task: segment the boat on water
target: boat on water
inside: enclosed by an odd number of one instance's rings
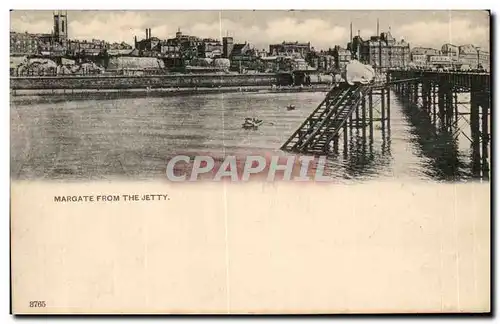
[[[249,117],[245,118],[245,122],[242,124],[242,128],[247,129],[256,129],[263,124],[263,120],[262,120],[255,118],[247,118]]]
[[[287,108],[287,110],[294,110],[296,108],[295,105],[288,105]]]

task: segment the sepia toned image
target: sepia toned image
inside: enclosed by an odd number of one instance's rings
[[[10,14],[10,133],[12,313],[17,314],[323,314],[354,313],[490,313],[490,239],[491,101],[490,12],[485,10],[159,10],[139,11],[73,10],[12,10]]]

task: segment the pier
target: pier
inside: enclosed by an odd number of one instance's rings
[[[490,120],[491,110],[491,76],[487,73],[440,72],[404,71],[393,71],[389,74],[392,88],[403,101],[409,104],[418,112],[427,116],[431,126],[428,131],[441,136],[451,136],[454,140],[461,134],[471,143],[471,171],[474,178],[489,179],[490,159],[491,124]],[[468,94],[470,99],[466,101],[459,101],[459,94]],[[465,111],[458,109],[468,104],[469,109]],[[413,80],[406,82],[397,82],[404,79]],[[466,132],[470,130],[470,136]]]
[[[316,155],[338,155],[340,147],[345,157],[353,147],[348,144],[354,139],[361,140],[363,146],[373,144],[374,131],[381,131],[383,140],[390,135],[391,93],[396,95],[405,107],[405,111],[420,137],[436,139],[436,144],[440,141],[456,142],[459,136],[463,136],[470,142],[471,148],[470,164],[466,166],[473,178],[489,179],[490,163],[490,149],[491,133],[490,128],[491,82],[490,75],[486,73],[440,72],[405,70],[395,70],[387,72],[385,80],[364,85],[351,86],[344,84],[330,90],[325,98],[280,148],[285,151]],[[437,152],[438,147],[423,153],[440,162],[441,158],[449,152]],[[469,100],[459,99],[461,93],[469,94]],[[469,109],[459,109],[469,105]]]

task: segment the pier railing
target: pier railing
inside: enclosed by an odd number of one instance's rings
[[[388,72],[389,83],[400,80],[407,79],[418,79],[423,81],[425,80],[440,83],[447,83],[455,87],[467,88],[480,87],[489,93],[491,82],[491,74],[484,72],[471,72],[451,71],[447,72],[427,71],[403,70],[395,70]]]

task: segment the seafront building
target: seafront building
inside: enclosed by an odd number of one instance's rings
[[[459,55],[459,46],[454,45],[450,43],[445,43],[447,44],[442,45],[441,49],[440,54],[444,55],[449,56],[451,57],[453,61],[458,61]],[[438,54],[433,54],[436,55]]]
[[[283,41],[282,43],[269,45],[269,54],[272,56],[282,56],[286,57],[288,56],[304,58],[311,52],[311,46],[310,42],[306,43],[301,43],[297,41],[291,42]]]
[[[320,50],[320,51],[311,50],[306,56],[306,59],[305,59],[309,66],[315,69],[319,72],[328,73],[332,73],[335,68],[335,58],[331,50],[327,51]]]
[[[102,40],[93,39],[90,41],[85,40],[81,41],[77,40],[72,40],[68,41],[66,51],[67,49],[67,53],[71,56],[79,56],[77,55],[86,56],[96,56],[100,54],[103,54],[106,49],[107,51],[107,43]]]
[[[335,69],[340,71],[344,70],[346,66],[351,60],[351,52],[349,49],[340,47],[341,46],[336,45],[331,52],[334,58],[334,65]]]
[[[234,44],[232,50],[228,58],[231,63],[230,67],[232,71],[236,71],[240,73],[250,70],[256,70],[260,67],[258,65],[260,61],[257,54],[257,50],[247,42],[242,43]]]
[[[411,62],[413,62],[415,66],[420,67],[426,67],[428,64],[430,55],[431,56],[436,56],[441,55],[440,51],[436,49],[425,47],[415,47],[411,49]]]
[[[392,68],[406,68],[410,62],[410,44],[403,39],[398,41],[392,36],[390,31],[381,33],[379,36],[372,36],[367,40],[363,40],[359,34],[353,38],[351,42],[347,46],[350,51],[353,58],[357,58],[361,62],[372,65],[376,71],[380,71],[382,72]]]
[[[39,53],[39,41],[37,35],[26,32],[24,33],[10,32],[10,56],[33,55]]]
[[[489,70],[490,66],[490,59],[489,52],[482,50],[482,49],[471,44],[459,46],[459,59],[460,63],[469,65],[470,67],[475,68],[481,69],[481,68]]]

